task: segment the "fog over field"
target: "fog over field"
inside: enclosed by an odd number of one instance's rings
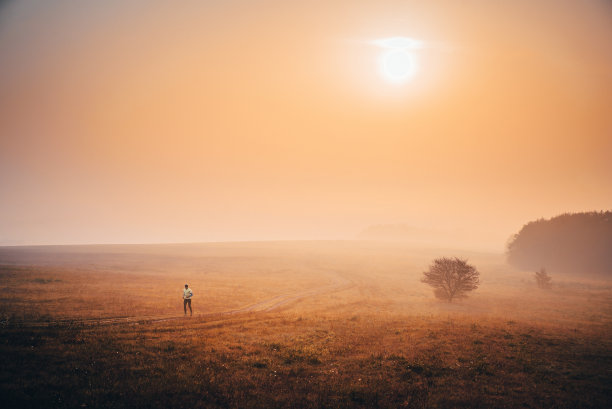
[[[502,254],[416,247],[400,243],[361,241],[293,241],[202,244],[12,247],[0,248],[0,352],[5,365],[0,377],[7,407],[80,407],[194,407],[218,408],[323,407],[520,407],[606,407],[609,403],[612,315],[612,280],[553,274],[552,288],[539,289],[532,273],[509,268]],[[433,258],[449,255],[466,258],[480,271],[480,286],[465,297],[449,302],[435,298],[432,288],[421,280]],[[182,312],[182,286],[186,281],[193,291],[193,315]],[[177,393],[186,400],[176,404]]]
[[[182,285],[187,281],[198,294],[196,315],[218,313],[281,296],[288,299],[278,309],[343,309],[356,305],[376,311],[421,314],[463,312],[477,316],[530,319],[540,322],[561,322],[578,318],[609,323],[611,308],[592,311],[590,303],[596,300],[610,307],[612,283],[609,279],[554,274],[555,291],[549,292],[538,290],[532,272],[519,271],[507,265],[503,254],[447,249],[420,248],[400,243],[358,241],[295,241],[291,242],[253,242],[206,244],[0,247],[0,259],[5,285],[5,313],[11,312],[19,320],[42,316],[70,318],[114,317],[119,309],[124,316],[146,316],[158,314],[171,317],[181,312]],[[480,287],[456,305],[436,300],[430,287],[421,282],[423,273],[435,258],[449,255],[465,258],[480,270]],[[24,298],[16,290],[21,286],[32,295]]]
[[[0,406],[10,408],[612,408],[612,57],[612,2],[603,0],[426,1],[410,0],[284,1],[280,0],[166,1],[0,0]]]

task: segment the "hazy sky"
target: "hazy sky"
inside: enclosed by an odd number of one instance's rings
[[[506,239],[527,221],[570,211],[611,209],[612,199],[612,4],[607,0],[430,1],[344,0],[332,1],[136,1],[24,0],[0,2],[0,244],[208,241],[266,239],[352,238],[367,225],[401,222],[424,230],[461,232],[463,243],[502,249]],[[415,52],[419,69],[409,81],[399,84],[384,79],[379,68],[381,49],[371,41],[398,36],[419,39],[425,46]]]

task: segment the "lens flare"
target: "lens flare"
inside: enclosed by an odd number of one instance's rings
[[[392,37],[390,38],[383,39],[372,41],[371,43],[380,47],[384,48],[393,49],[416,50],[424,48],[424,44],[422,41],[415,39],[403,37]]]

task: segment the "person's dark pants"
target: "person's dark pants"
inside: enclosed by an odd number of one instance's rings
[[[189,306],[190,314],[192,315],[191,299],[184,299],[184,311],[186,315],[187,310],[187,306]]]

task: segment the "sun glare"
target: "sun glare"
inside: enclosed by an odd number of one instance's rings
[[[423,48],[423,42],[418,40],[404,37],[393,37],[374,41],[371,43],[385,49],[379,59],[380,71],[382,75],[386,80],[395,84],[402,84],[408,82],[414,77],[418,70],[417,57],[415,51]]]

